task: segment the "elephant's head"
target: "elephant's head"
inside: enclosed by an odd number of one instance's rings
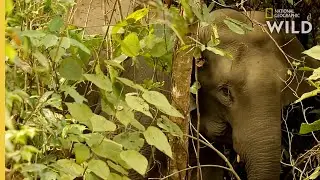
[[[277,34],[272,34],[273,39],[257,25],[253,25],[249,19],[241,13],[230,9],[222,9],[213,12],[221,43],[217,46],[232,54],[233,60],[226,57],[217,55],[212,52],[207,50],[203,52],[203,56],[206,61],[204,65],[199,71],[199,80],[202,87],[199,92],[200,102],[201,126],[201,130],[208,137],[213,139],[218,136],[225,135],[227,127],[230,126],[232,130],[231,136],[234,149],[239,154],[241,159],[246,163],[246,168],[248,179],[262,179],[274,180],[279,179],[280,174],[281,128],[280,130],[281,118],[281,109],[283,105],[293,100],[290,88],[294,86],[295,80],[286,88],[285,82],[289,76],[287,72],[291,65],[280,50],[279,50],[274,41],[283,46],[284,52],[291,52],[291,56],[295,57],[299,56],[302,51],[302,47],[295,39],[286,44],[290,39],[286,40],[283,35]],[[227,17],[235,19],[254,27],[254,30],[242,35],[237,34],[233,32],[222,22]],[[212,34],[212,27],[208,26],[200,31],[200,40],[204,45],[209,41]],[[251,12],[250,16],[259,22],[265,23],[263,12]]]

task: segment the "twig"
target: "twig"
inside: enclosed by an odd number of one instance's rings
[[[234,175],[237,180],[241,180],[240,178],[233,168],[233,167],[224,154],[223,154],[212,145],[211,144],[204,141],[199,139],[199,142],[203,143],[205,145],[215,151],[218,155],[219,156],[225,161],[227,165],[230,169],[230,170]],[[189,138],[193,139],[198,140],[197,138],[189,135],[184,135],[187,136]]]

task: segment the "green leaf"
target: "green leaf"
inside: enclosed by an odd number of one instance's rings
[[[315,59],[320,60],[320,45],[317,45],[313,47],[307,50],[306,50],[303,52],[302,53],[307,55]]]
[[[160,57],[166,54],[167,52],[167,46],[165,41],[162,41],[154,45],[152,49],[150,51],[151,56],[156,57]]]
[[[127,108],[124,108],[120,110],[117,110],[116,115],[116,117],[123,125],[128,126],[128,125],[134,118],[134,114],[131,109]]]
[[[111,161],[108,160],[107,163],[109,167],[122,174],[127,175],[129,174],[126,170],[119,165],[116,164]]]
[[[131,125],[141,131],[145,131],[145,128],[138,120],[134,119],[130,122]]]
[[[121,55],[113,59],[113,61],[119,63],[119,64],[126,60],[126,59],[129,57],[123,54],[121,54]]]
[[[61,134],[63,138],[64,136],[64,138],[69,134],[73,134],[78,135],[82,134],[82,132],[86,129],[87,129],[84,125],[74,124],[69,124],[65,126],[64,126]]]
[[[77,59],[70,57],[69,58],[63,59],[59,67],[59,72],[61,76],[69,80],[80,80],[82,76],[82,69],[81,65],[77,62]]]
[[[25,36],[31,38],[41,38],[47,35],[43,32],[39,30],[26,30],[21,32],[21,36]]]
[[[41,173],[40,176],[41,177],[40,180],[57,180],[58,176],[59,175],[55,172],[50,170],[46,170],[46,172]]]
[[[129,166],[140,174],[143,175],[145,174],[148,166],[148,160],[142,155],[138,152],[134,150],[127,150],[129,151],[124,151],[120,153],[120,155],[121,159],[125,161]]]
[[[153,117],[149,110],[149,105],[141,98],[136,96],[132,96],[127,94],[125,98],[125,100],[130,108],[131,108],[137,111],[141,112],[146,115],[152,118],[153,118]]]
[[[74,146],[73,150],[75,154],[76,161],[79,165],[80,164],[85,161],[89,159],[90,157],[90,149],[85,145],[81,143],[76,143]]]
[[[58,43],[58,39],[60,39],[56,36],[51,34],[46,35],[43,39],[42,38],[41,44],[45,46],[47,50],[49,47],[56,46]]]
[[[149,145],[152,145],[156,147],[156,148],[164,153],[171,158],[172,158],[172,151],[170,145],[169,146],[168,140],[164,133],[159,129],[153,126],[149,126],[145,132],[143,133],[146,140]]]
[[[309,133],[313,131],[319,131],[320,129],[320,120],[316,120],[318,121],[314,121],[313,123],[306,124],[308,123],[302,123],[300,128],[300,132],[298,133],[302,134],[306,134]]]
[[[108,120],[104,117],[99,115],[94,114],[91,118],[90,120],[93,128],[94,133],[95,132],[101,132],[110,131],[114,131],[116,130],[116,126],[113,122]]]
[[[92,172],[86,171],[84,176],[84,180],[101,180],[101,178],[100,178]],[[110,173],[109,176],[107,177],[110,177]]]
[[[116,62],[112,60],[107,60],[103,62],[105,62],[105,63],[111,66],[116,67],[122,70],[126,70],[121,66],[121,64]]]
[[[167,117],[162,115],[160,119],[159,117],[157,120],[157,125],[161,128],[165,130],[171,134],[171,135],[180,137],[181,138],[183,137],[183,133],[179,126],[175,123],[168,119]]]
[[[126,36],[124,39],[121,43],[121,49],[124,54],[130,57],[134,57],[138,55],[141,48],[140,47],[139,39],[137,34],[133,32]]]
[[[55,17],[50,21],[50,22],[48,26],[49,30],[52,32],[59,32],[64,23],[63,19],[59,16]]]
[[[320,77],[320,68],[315,69],[313,70],[313,74],[309,77],[306,79],[311,80],[318,80]]]
[[[83,167],[82,167],[74,162],[73,160],[67,159],[61,159],[56,162],[58,166],[59,165],[62,169],[63,167],[63,172],[64,172],[73,176],[78,177],[82,176],[82,175],[84,171]]]
[[[69,37],[70,43],[72,46],[75,46],[79,48],[83,51],[87,53],[88,54],[90,54],[90,50],[83,44],[74,39],[70,38]]]
[[[60,90],[64,92],[66,97],[68,95],[69,95],[74,99],[76,103],[80,103],[80,104],[84,102],[87,102],[87,99],[82,96],[73,88],[69,86],[65,85],[61,86]]]
[[[238,34],[245,34],[245,31],[241,28],[242,27],[233,22],[227,19],[225,19],[224,22],[228,27],[229,29]]]
[[[96,134],[92,134],[86,138],[86,143],[90,146],[92,151],[97,155],[101,157],[109,159],[115,162],[120,164],[122,167],[127,168],[127,164],[120,158],[120,153],[122,150],[123,149],[121,144],[115,142],[100,135]]]
[[[143,93],[142,96],[147,102],[155,106],[162,112],[171,116],[178,117],[179,117],[183,118],[184,116],[177,110],[172,106],[170,104],[165,96],[159,92],[155,91],[147,91]]]
[[[43,164],[29,164],[31,165],[26,165],[22,166],[21,172],[40,172],[48,167]]]
[[[143,91],[148,91],[141,86],[142,85],[136,84],[132,81],[128,79],[120,77],[117,77],[118,80],[124,84],[135,89]]]
[[[221,56],[225,56],[225,52],[222,50],[216,47],[206,47],[206,49],[216,54]]]
[[[51,59],[56,62],[59,62],[63,55],[64,56],[66,54],[66,50],[64,48],[60,47],[58,48],[54,48],[51,50],[50,50],[49,54]]]
[[[109,168],[105,162],[100,160],[91,160],[88,164],[87,171],[91,171],[92,172],[101,178],[105,180],[107,180],[110,173],[110,169]]]
[[[197,94],[198,90],[202,87],[201,86],[199,82],[194,82],[192,86],[190,88],[190,92],[193,94]]]
[[[305,93],[297,100],[293,103],[295,103],[299,102],[307,98],[315,96],[319,93],[320,93],[320,89],[315,89],[315,90]]]
[[[137,21],[141,19],[147,15],[149,11],[149,9],[147,8],[142,8],[144,9],[140,9],[132,13],[126,17],[127,21],[129,19],[135,19],[135,21]]]
[[[94,84],[101,89],[106,90],[104,91],[111,92],[112,90],[112,84],[110,80],[107,76],[100,74],[102,75],[96,74],[84,74],[84,76],[87,80],[92,82]]]
[[[74,118],[81,123],[85,124],[87,126],[91,129],[92,129],[92,126],[90,120],[93,115],[94,115],[90,108],[87,105],[78,103],[66,103],[67,106],[69,111],[73,118]]]
[[[293,5],[294,1],[293,3],[293,0],[287,0],[289,4]]]
[[[39,51],[35,51],[33,54],[33,56],[37,59],[39,63],[47,69],[49,69],[49,62],[47,58],[40,52]]]
[[[252,27],[245,23],[232,18],[228,17],[226,19],[244,28],[250,31],[254,30],[253,29]]]
[[[62,37],[61,41],[60,46],[61,47],[65,49],[68,49],[71,45],[70,38],[66,37]]]
[[[115,136],[113,139],[116,142],[123,145],[124,148],[130,150],[134,150],[138,151],[143,147],[144,143],[144,139],[140,137],[140,133],[138,132],[124,132]]]
[[[123,180],[122,176],[119,175],[115,173],[110,173],[109,178],[108,176],[108,180]]]
[[[320,176],[320,166],[318,166],[310,176],[305,179],[309,180],[310,179],[311,180],[318,179],[316,178]]]

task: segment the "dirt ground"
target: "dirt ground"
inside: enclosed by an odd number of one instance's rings
[[[77,0],[77,4],[74,9],[73,19],[71,22],[72,24],[80,27],[84,27],[87,34],[104,34],[104,27],[109,24],[110,17],[115,3],[116,2],[116,10],[115,11],[110,24],[112,25],[121,19],[120,13],[120,9],[123,17],[125,17],[131,12],[133,12],[133,9],[136,3],[136,0],[120,0],[121,8],[119,9],[119,4],[114,0]]]

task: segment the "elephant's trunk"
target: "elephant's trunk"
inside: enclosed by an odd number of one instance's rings
[[[246,169],[247,175],[249,180],[280,180],[280,166],[281,144],[281,112],[280,103],[277,107],[277,102],[271,101],[263,105],[260,100],[259,105],[251,105],[248,107],[249,111],[242,111],[240,116],[243,121],[239,120],[237,126],[241,128],[233,128],[233,140],[235,150],[239,153],[241,159],[245,161],[246,165]]]

